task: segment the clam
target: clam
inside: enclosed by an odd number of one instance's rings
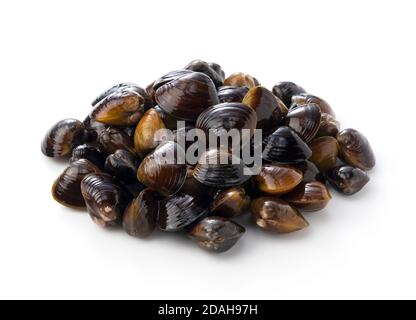
[[[262,197],[252,201],[251,208],[252,216],[257,226],[265,230],[280,233],[289,233],[301,230],[307,228],[309,224],[299,211],[286,202],[276,197]]]
[[[242,136],[242,129],[250,130],[250,137],[253,135],[256,128],[257,120],[256,112],[247,105],[239,103],[223,103],[211,107],[202,112],[198,118],[196,124],[196,128],[204,131],[207,135],[212,134],[219,136],[228,134],[234,128],[240,132],[240,139]]]
[[[101,172],[99,168],[89,161],[85,159],[80,159],[70,164],[64,171],[56,180],[53,185],[52,190],[52,194],[54,199],[61,204],[68,207],[82,208],[85,207],[85,202],[83,197],[81,193],[81,182],[85,176],[91,173],[96,173]]]
[[[329,114],[333,117],[335,118],[336,117],[334,112],[328,102],[316,96],[304,93],[303,93],[292,96],[291,103],[293,105],[302,105],[312,103],[318,105],[321,111],[321,113],[325,113]]]
[[[94,222],[103,227],[107,227],[115,225],[121,222],[122,215],[130,200],[128,193],[109,175],[104,173],[93,173],[86,176],[81,183],[81,189],[89,214]]]
[[[224,79],[225,77],[225,73],[222,68],[218,63],[212,62],[208,62],[208,65],[215,71]]]
[[[273,162],[291,164],[299,163],[304,161],[308,159],[312,154],[312,152],[306,143],[289,127],[284,126],[279,128],[271,135],[265,139],[264,143],[265,145],[263,154],[263,158],[268,161]]]
[[[286,107],[282,101],[272,94],[269,90],[264,87],[259,86],[250,89],[244,98],[242,103],[247,105],[254,109],[257,115],[257,129],[262,129],[264,134],[269,134],[277,129],[283,122],[288,111]]]
[[[135,152],[133,144],[133,140],[124,132],[116,128],[110,127],[101,132],[99,136],[97,141],[99,149],[107,155],[114,154],[117,150],[122,149],[126,150],[134,154]]]
[[[224,73],[221,68],[218,64],[211,64],[201,60],[194,60],[188,64],[184,69],[186,70],[190,70],[203,73],[209,77],[213,82],[216,87],[219,87],[223,85],[224,79]]]
[[[252,88],[260,85],[259,81],[255,78],[247,74],[246,74],[239,72],[238,73],[234,73],[232,74],[224,80],[224,85],[227,86],[232,86],[243,87]]]
[[[161,136],[156,137],[156,134],[160,134],[162,129],[165,129],[165,126],[159,114],[156,110],[152,108],[147,111],[138,124],[135,130],[134,137],[134,146],[137,153],[143,157],[156,148],[160,141]]]
[[[138,180],[136,176],[139,163],[138,159],[128,151],[120,149],[115,152],[115,153],[108,156],[105,162],[105,171],[110,174],[118,180],[122,182],[127,184],[131,184]]]
[[[46,134],[41,144],[41,150],[44,155],[48,157],[63,157],[71,154],[74,147],[83,143],[87,138],[87,133],[84,124],[78,120],[72,119],[65,119],[55,124]]]
[[[293,206],[304,211],[312,212],[313,211],[318,211],[324,209],[332,198],[327,188],[323,183],[316,181],[311,181],[313,182],[302,183],[297,187],[289,194],[285,195],[284,200]]]
[[[319,181],[323,183],[327,182],[326,181],[325,177],[323,175],[319,170],[315,164],[310,161],[306,160],[306,161],[295,165],[295,167],[301,171],[303,175],[302,183],[303,182],[307,183],[305,182]]]
[[[223,189],[241,185],[251,177],[245,174],[245,166],[242,160],[226,150],[213,148],[215,149],[210,149],[203,154],[199,160],[193,172],[194,178],[206,186]]]
[[[83,144],[74,148],[72,152],[72,156],[70,160],[70,164],[78,160],[83,159],[89,160],[89,161],[95,165],[100,168],[103,168],[104,166],[105,161],[105,157],[99,149],[95,146],[87,144]]]
[[[297,95],[302,93],[306,93],[304,89],[298,85],[292,82],[281,82],[273,87],[272,91],[275,96],[282,100],[284,104],[288,107],[290,107],[292,99],[292,96]]]
[[[181,69],[183,70],[178,70],[172,71],[164,75],[155,81],[154,80],[152,91],[156,92],[159,88],[166,84],[183,76],[186,75],[192,74],[194,71],[189,70],[185,70]]]
[[[165,196],[169,196],[175,194],[182,188],[187,176],[187,168],[185,163],[181,164],[178,160],[178,156],[183,157],[185,152],[173,141],[168,141],[157,148],[143,160],[137,172],[137,177],[143,184]]]
[[[334,138],[329,136],[324,137],[320,137],[315,139],[310,143],[310,147],[312,151],[312,155],[309,160],[315,164],[321,172],[325,172],[330,169],[336,166],[338,157],[339,149],[338,141]]]
[[[154,230],[157,224],[159,212],[159,197],[156,192],[149,189],[145,189],[128,205],[124,213],[122,223],[124,230],[131,236],[139,238],[144,238],[149,236]]]
[[[155,92],[154,87],[155,81],[154,81],[146,87],[145,90],[147,94],[150,98],[151,99],[154,106],[157,104],[155,100]]]
[[[235,187],[233,188],[227,189],[220,192],[215,198],[211,206],[211,215],[219,216],[227,218],[230,218],[238,216],[244,213],[249,207],[251,200],[249,196],[246,193],[245,189],[241,187]]]
[[[280,164],[265,164],[262,168],[260,174],[253,177],[253,181],[256,183],[257,187],[260,191],[270,195],[279,195],[287,193],[294,189],[298,185],[302,182],[303,176],[302,172],[294,167],[288,165]]]
[[[222,253],[227,251],[232,248],[245,233],[245,228],[237,223],[222,217],[212,216],[202,220],[191,229],[188,234],[190,238],[196,242],[198,246],[206,250],[218,253]]]
[[[321,121],[319,129],[317,135],[316,133],[316,137],[327,136],[331,136],[336,137],[339,131],[340,127],[340,123],[331,115],[326,113],[322,113],[321,116]]]
[[[337,140],[339,144],[340,148],[340,158],[346,163],[352,166],[357,167],[365,171],[371,170],[375,166],[376,162],[374,154],[372,149],[368,141],[364,135],[358,131],[354,129],[346,129],[337,134]]]
[[[97,142],[98,137],[101,133],[102,131],[106,130],[109,126],[103,123],[92,120],[89,114],[83,122],[84,125],[87,133],[87,142],[89,142],[93,143]]]
[[[187,177],[184,184],[181,189],[180,191],[187,194],[191,195],[195,197],[205,197],[210,199],[211,202],[215,197],[216,197],[219,192],[218,188],[208,187],[200,182],[194,178],[192,174],[193,172],[193,168],[189,167],[187,170]]]
[[[331,185],[337,190],[342,193],[346,195],[352,195],[358,192],[368,183],[370,179],[366,173],[366,172],[360,169],[349,166],[344,165],[333,168],[327,172],[327,178]]]
[[[209,107],[219,103],[216,87],[210,78],[204,74],[199,72],[193,72],[181,76],[163,85],[156,90],[155,98],[159,106],[168,114],[176,118],[190,121],[194,121],[198,118],[199,114]]]
[[[241,103],[245,96],[249,90],[247,87],[229,86],[223,86],[219,88],[218,89],[218,96],[220,103],[230,103],[232,102]]]
[[[175,232],[182,230],[195,222],[199,219],[208,214],[209,202],[209,198],[202,196],[196,196],[184,193],[181,192],[163,200],[161,202],[159,217],[159,228],[164,231]]]
[[[316,104],[310,103],[308,104],[296,106],[290,109],[287,115],[287,125],[291,128],[308,144],[316,135],[320,127],[321,121],[321,112],[319,108]]]

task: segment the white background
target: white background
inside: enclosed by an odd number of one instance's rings
[[[177,299],[222,298],[238,299],[343,298],[415,298],[416,274],[415,145],[416,9],[414,1],[205,1],[21,1],[1,1],[0,8],[0,103],[1,163],[0,276],[0,298],[94,298]],[[40,151],[40,142],[46,130],[56,121],[68,117],[83,119],[90,110],[90,101],[105,88],[122,81],[132,81],[144,86],[165,72],[182,67],[195,58],[219,62],[227,73],[241,71],[254,75],[269,89],[277,81],[293,80],[331,103],[344,127],[354,127],[366,134],[376,152],[378,163],[371,175],[372,182],[358,195],[348,198],[335,193],[333,201],[324,212],[306,215],[312,225],[307,231],[283,236],[268,235],[250,225],[246,235],[232,251],[223,255],[207,254],[185,238],[157,232],[149,240],[136,240],[119,231],[105,231],[93,224],[85,213],[69,210],[54,202],[50,195],[51,184],[64,168],[64,163],[43,157]]]

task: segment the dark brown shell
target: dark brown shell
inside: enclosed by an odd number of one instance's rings
[[[241,187],[237,187],[224,190],[217,195],[211,205],[211,215],[219,216],[227,218],[230,218],[238,216],[246,212],[249,207],[251,200],[246,193],[245,189]]]
[[[247,74],[241,73],[242,72],[238,72],[232,74],[224,80],[224,85],[227,86],[234,86],[252,88],[260,85],[259,81],[255,78]]]
[[[150,154],[144,159],[139,167],[137,174],[138,180],[148,187],[156,191],[165,196],[169,196],[175,194],[182,188],[187,176],[187,169],[186,164],[182,164],[178,163],[178,153],[182,153],[182,157],[184,154],[183,150],[174,142],[170,141],[159,146],[154,152]]]
[[[303,88],[296,84],[292,82],[281,82],[274,86],[272,90],[273,94],[281,100],[282,100],[285,105],[289,108],[291,104],[292,98],[292,96],[307,92],[303,89]]]
[[[203,184],[212,187],[223,189],[241,185],[251,177],[247,175],[246,176],[244,168],[245,166],[243,162],[230,153],[222,149],[210,149],[203,154],[197,164],[193,172],[194,178]],[[223,158],[228,163],[221,164]]]
[[[87,133],[84,124],[78,120],[74,119],[65,119],[55,124],[46,134],[41,144],[41,150],[44,155],[48,157],[63,157],[71,154],[74,147],[83,143],[87,137]]]
[[[94,173],[86,176],[81,183],[81,189],[89,214],[94,222],[103,227],[107,227],[119,224],[125,209],[130,201],[130,197],[126,191],[119,185],[113,179],[110,175],[102,173]]]
[[[103,131],[109,127],[108,125],[92,120],[89,115],[88,115],[84,121],[83,122],[87,132],[87,141],[85,142],[96,143],[98,139],[98,137],[101,133]]]
[[[129,204],[124,213],[123,220],[122,224],[125,231],[130,235],[134,237],[140,238],[144,238],[149,236],[154,230],[157,224],[158,217],[159,213],[159,197],[156,192],[149,189],[146,189],[141,192],[137,198],[136,198]]]
[[[135,154],[133,143],[133,139],[132,139],[124,132],[116,128],[110,127],[101,132],[98,138],[98,144],[99,148],[104,154],[109,155],[115,153],[118,149],[123,149]]]
[[[172,130],[176,130],[178,127],[178,122],[180,121],[185,122],[185,126],[193,126],[195,125],[195,121],[187,121],[178,119],[168,114],[162,109],[158,106],[155,106],[153,109],[157,112],[160,118],[163,122],[166,128]]]
[[[185,75],[188,75],[193,73],[194,71],[189,70],[185,70],[181,69],[183,70],[175,70],[168,73],[164,75],[155,81],[154,80],[153,87],[153,91],[156,93],[157,90],[164,85]]]
[[[299,209],[310,212],[314,211],[318,211],[324,209],[332,198],[330,193],[326,186],[322,183],[317,181],[313,181],[315,182],[302,183],[291,192],[284,197],[284,200]]]
[[[247,105],[254,109],[257,115],[257,129],[262,129],[264,134],[269,134],[277,129],[281,125],[282,125],[288,110],[282,101],[272,94],[269,90],[264,87],[258,86],[260,87],[251,88],[248,92],[244,98],[242,103]]]
[[[176,118],[185,120],[194,121],[198,118],[199,114],[209,107],[218,104],[219,102],[215,86],[210,78],[204,74],[199,72],[193,72],[179,77],[161,86],[156,92],[155,98],[159,106],[168,114]]]
[[[375,156],[371,147],[368,141],[364,135],[358,131],[354,129],[346,129],[337,134],[337,140],[339,144],[340,148],[340,158],[346,163],[352,166],[357,167],[365,171],[371,170],[375,166],[376,162]]]
[[[105,157],[101,151],[95,146],[87,144],[83,144],[73,149],[72,156],[70,160],[70,164],[78,160],[83,159],[89,160],[89,161],[95,165],[100,168],[103,168],[104,166],[105,161]]]
[[[298,169],[303,173],[303,177],[302,182],[308,182],[317,181],[321,182],[325,184],[326,180],[324,176],[319,170],[316,166],[315,164],[310,161],[307,160],[307,161],[297,164],[294,166]]]
[[[317,134],[316,137],[327,136],[331,136],[336,137],[340,129],[340,122],[335,119],[334,117],[329,114],[325,113],[322,113],[320,126]]]
[[[209,200],[207,197],[199,197],[183,193],[179,193],[161,201],[161,204],[159,218],[159,226],[162,231],[175,232],[182,230],[207,214],[208,214]]]
[[[321,113],[325,113],[330,114],[333,118],[337,118],[333,110],[329,104],[329,103],[324,100],[323,99],[316,96],[309,94],[303,93],[301,94],[292,96],[292,102],[291,100],[292,105],[301,105],[308,104],[312,103],[318,105],[321,111]]]
[[[223,85],[224,77],[224,73],[221,68],[218,64],[210,64],[204,61],[200,60],[194,60],[188,64],[184,69],[186,70],[190,70],[203,73],[209,77],[213,82],[216,87],[219,87]]]
[[[325,137],[320,137],[315,139],[310,143],[310,147],[312,151],[312,155],[309,160],[315,164],[318,168],[323,173],[332,168],[336,166],[338,158],[339,151],[339,147],[338,143],[336,139],[332,137],[327,136]]]
[[[337,190],[342,193],[346,195],[352,195],[360,191],[370,180],[366,172],[360,169],[349,166],[338,166],[327,172],[327,178],[331,185]]]
[[[212,216],[204,219],[194,226],[188,234],[190,238],[194,240],[200,247],[206,250],[218,253],[225,252],[232,248],[245,233],[245,228],[237,223],[222,217]]]
[[[83,197],[81,193],[81,182],[85,176],[91,173],[96,173],[101,172],[99,168],[89,161],[85,159],[81,159],[74,162],[67,167],[64,171],[56,180],[53,185],[52,190],[52,195],[55,200],[61,204],[68,207],[81,208],[85,208],[85,202]]]
[[[220,103],[230,103],[234,102],[237,103],[241,103],[249,90],[247,87],[227,86],[223,86],[219,88],[218,89],[218,95]]]
[[[118,150],[113,154],[108,156],[105,162],[105,171],[120,181],[127,184],[131,184],[137,181],[137,171],[139,164],[139,162],[137,158],[129,152],[121,149],[122,150]]]
[[[318,106],[315,104],[310,103],[310,104],[296,106],[290,109],[287,115],[287,125],[293,129],[306,143],[310,142],[316,135],[319,129],[321,122],[321,112]]]
[[[302,172],[294,167],[288,165],[278,164],[264,164],[259,175],[253,177],[253,180],[256,184],[258,189],[263,192],[270,195],[279,195],[287,193],[294,189],[298,185],[302,182],[303,176]]]
[[[286,202],[276,197],[262,197],[252,201],[251,208],[252,216],[257,226],[264,230],[280,233],[289,233],[301,230],[306,228],[310,225],[298,210],[290,205]]]
[[[266,138],[264,142],[265,146],[263,154],[263,158],[268,161],[273,162],[291,164],[299,163],[304,161],[308,159],[312,154],[312,152],[306,143],[289,127],[284,126],[277,129],[273,134]]]

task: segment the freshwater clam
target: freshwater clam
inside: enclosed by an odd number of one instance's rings
[[[93,146],[88,144],[85,144],[75,147],[72,152],[72,156],[70,160],[70,164],[78,160],[83,159],[84,159],[88,160],[95,165],[100,168],[103,168],[104,166],[105,161],[105,157],[99,149],[95,146]]]
[[[302,93],[297,95],[292,96],[291,103],[293,105],[301,105],[308,104],[312,103],[318,105],[321,111],[321,113],[325,113],[329,114],[333,117],[335,118],[336,117],[334,112],[328,102],[327,102],[321,98],[318,97],[310,94]]]
[[[138,180],[136,176],[139,163],[138,159],[128,151],[121,149],[115,152],[115,153],[108,156],[105,162],[105,171],[120,181],[127,184],[131,184]]]
[[[159,197],[156,192],[149,189],[145,189],[128,205],[124,213],[123,218],[122,224],[125,231],[130,235],[134,237],[141,238],[147,237],[152,233],[156,226],[159,213]]]
[[[323,173],[332,168],[336,166],[338,157],[339,150],[339,146],[337,141],[335,138],[328,136],[324,137],[320,137],[313,140],[309,145],[312,151],[312,155],[309,160],[315,164],[318,168]]]
[[[185,74],[159,87],[156,92],[155,98],[159,106],[168,114],[176,118],[191,121],[195,121],[201,112],[203,112],[206,108],[219,103],[217,92],[215,86],[210,78],[204,74],[199,72],[193,72],[188,74]]]
[[[263,87],[259,86],[250,89],[244,98],[242,103],[247,105],[254,109],[256,113],[257,117],[257,129],[262,129],[264,134],[269,134],[278,128],[283,122],[288,111],[286,107],[283,102],[274,95],[267,89]]]
[[[232,248],[245,233],[245,228],[237,223],[222,217],[215,216],[211,216],[202,220],[191,229],[188,234],[191,239],[192,239],[202,248],[212,252],[221,253],[225,252]]]
[[[125,209],[130,201],[130,198],[128,194],[110,175],[103,173],[93,173],[86,176],[81,183],[81,189],[89,214],[94,222],[103,227],[107,227],[115,225],[120,222]]]
[[[184,152],[174,141],[168,141],[157,148],[143,160],[137,172],[137,177],[141,183],[165,196],[176,194],[182,187],[187,177],[187,168],[185,163],[183,161],[183,164],[178,162],[178,154],[181,153],[180,157],[184,157]]]
[[[326,186],[322,183],[317,181],[312,181],[314,182],[302,183],[291,192],[289,194],[285,195],[284,200],[293,206],[304,211],[312,212],[313,211],[318,211],[324,209],[332,198]]]
[[[358,192],[368,183],[370,179],[366,173],[366,172],[358,168],[342,165],[344,166],[338,166],[328,171],[326,175],[328,180],[333,187],[337,190],[346,195],[352,195]]]
[[[200,60],[194,60],[188,64],[184,69],[186,70],[190,70],[203,73],[209,77],[213,82],[216,87],[219,87],[223,85],[224,79],[224,73],[221,68],[218,64],[210,64],[204,61]]]
[[[291,104],[292,98],[292,96],[297,95],[302,93],[306,93],[304,89],[298,85],[292,82],[281,82],[274,86],[272,90],[273,94],[281,100],[282,100],[285,105],[289,108]]]
[[[152,90],[155,94],[157,90],[158,89],[168,83],[181,77],[182,76],[191,74],[195,71],[181,69],[183,70],[176,70],[169,72],[161,77],[155,81],[154,81]]]
[[[227,189],[220,192],[215,198],[211,206],[211,215],[219,216],[229,218],[235,217],[245,213],[249,206],[251,201],[250,197],[247,195],[245,189],[241,187],[236,187]]]
[[[122,149],[126,150],[134,154],[135,152],[133,144],[133,140],[124,132],[116,128],[110,127],[101,132],[99,136],[97,142],[100,150],[107,155],[114,154],[117,150]]]
[[[264,143],[265,145],[263,154],[263,158],[268,161],[272,162],[292,164],[299,163],[304,161],[308,159],[312,154],[312,152],[306,143],[289,127],[284,126],[279,128],[271,135],[265,139]]]
[[[242,72],[238,72],[232,74],[224,80],[224,86],[234,86],[252,88],[260,85],[259,81],[255,78],[247,74],[241,73]]]
[[[41,144],[41,150],[44,155],[48,157],[63,157],[71,154],[74,147],[81,144],[87,139],[87,134],[84,124],[78,120],[74,119],[65,119],[55,124],[46,134]]]
[[[280,233],[289,233],[301,230],[306,228],[310,225],[298,210],[290,205],[286,202],[276,197],[262,197],[252,201],[251,208],[252,216],[257,226],[265,230]]]
[[[101,172],[99,168],[89,161],[85,159],[81,159],[74,162],[67,167],[64,171],[56,180],[53,185],[52,190],[52,194],[54,199],[61,204],[68,207],[82,208],[85,207],[85,202],[83,197],[81,193],[81,182],[85,176],[91,173],[96,173]]]
[[[218,89],[218,96],[220,103],[230,103],[232,102],[241,103],[244,97],[247,93],[250,90],[246,87],[230,86],[223,86],[219,88]]]
[[[364,135],[358,131],[354,129],[346,129],[337,134],[337,140],[339,144],[340,148],[340,158],[346,163],[352,166],[357,167],[365,171],[371,170],[375,166],[376,162],[374,154],[372,149],[368,141]]]
[[[307,143],[311,141],[316,135],[320,127],[321,121],[321,112],[319,107],[315,104],[310,103],[308,104],[296,106],[290,109],[286,117],[287,125],[291,128]]]
[[[263,192],[270,195],[279,195],[287,193],[294,189],[298,185],[302,182],[303,176],[302,172],[294,167],[288,165],[278,164],[264,164],[259,175],[253,177],[253,180],[256,184],[258,189]]]
[[[327,136],[331,136],[336,137],[339,131],[340,127],[340,122],[335,119],[332,115],[326,113],[322,113],[321,116],[321,121],[319,129],[317,134],[316,137]]]

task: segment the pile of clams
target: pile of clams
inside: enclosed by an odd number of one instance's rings
[[[352,195],[360,191],[370,180],[367,172],[375,166],[375,156],[366,137],[355,129],[342,129],[329,102],[307,92],[303,87],[291,82],[280,82],[270,90],[262,86],[255,77],[241,72],[227,76],[218,64],[195,60],[183,68],[166,73],[144,88],[132,83],[117,84],[96,97],[85,120],[67,119],[57,122],[46,134],[41,145],[41,151],[46,157],[67,158],[70,163],[52,185],[52,197],[62,205],[74,208],[85,208],[94,222],[102,227],[122,227],[128,235],[138,238],[149,237],[156,228],[164,232],[182,232],[203,249],[218,253],[226,251],[235,245],[247,230],[238,221],[246,221],[240,217],[250,213],[254,225],[267,232],[290,233],[307,228],[309,224],[305,217],[306,213],[324,209],[332,198],[330,188],[346,195]],[[247,174],[244,160],[230,148],[211,144],[199,154],[187,138],[185,144],[180,143],[179,133],[201,132],[216,137],[231,130],[248,132],[249,144],[241,140],[233,141],[233,147],[249,148],[251,152],[260,152],[261,166],[254,174]],[[253,138],[259,129],[262,135],[260,141]],[[195,161],[190,161],[187,154],[193,154]],[[219,163],[218,159],[227,159],[227,163]],[[174,161],[167,161],[167,155],[171,155]]]

